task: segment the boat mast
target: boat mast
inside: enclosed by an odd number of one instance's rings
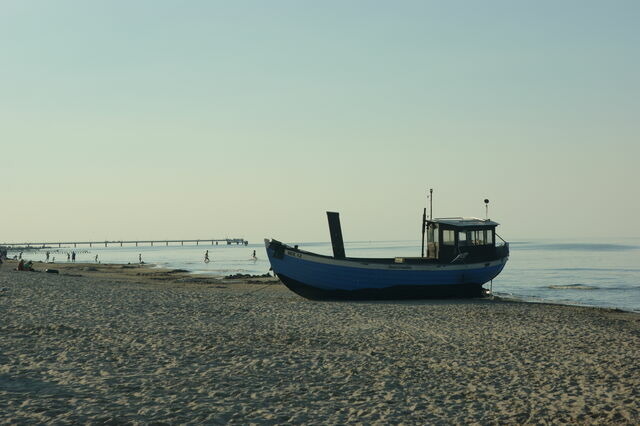
[[[433,218],[432,208],[433,190],[431,187],[430,192],[429,198],[430,202],[430,215],[429,217],[431,221]]]
[[[422,244],[421,257],[424,257],[425,234],[426,226],[426,206],[423,210],[422,227]]]
[[[426,206],[423,210],[422,231],[422,244],[421,257],[425,257],[425,252],[424,248],[425,244],[425,234],[427,222],[426,217]],[[430,189],[429,195],[427,197],[429,198],[430,202],[430,214],[429,218],[432,219],[432,199],[433,189]]]

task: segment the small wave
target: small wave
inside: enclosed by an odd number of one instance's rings
[[[625,251],[636,250],[640,247],[632,245],[611,244],[591,243],[553,243],[551,244],[539,244],[523,245],[517,248],[519,250],[551,250],[574,251]]]
[[[565,285],[550,285],[546,287],[550,289],[571,290],[594,290],[599,288],[599,287],[587,285],[585,284],[569,284]]]
[[[640,268],[608,268],[602,267],[604,268],[580,267],[576,267],[574,268],[545,268],[545,270],[550,271],[590,271],[613,272],[636,272],[640,271]]]
[[[628,285],[630,286],[620,287],[606,287],[604,288],[608,291],[629,291],[633,292],[640,291],[640,285]]]

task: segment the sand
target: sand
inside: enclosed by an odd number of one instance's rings
[[[225,280],[135,266],[55,265],[61,274],[13,271],[14,264],[4,264],[0,274],[0,423],[83,423],[332,424],[538,424],[543,423],[640,424],[640,315],[600,309],[494,300],[473,300],[394,302],[312,302],[295,295],[273,279]],[[43,270],[47,265],[36,263],[36,269]]]

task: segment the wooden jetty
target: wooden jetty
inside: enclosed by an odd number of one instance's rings
[[[108,241],[73,241],[51,242],[33,242],[11,243],[0,243],[0,246],[11,248],[19,247],[28,248],[44,248],[57,246],[59,248],[73,245],[74,248],[80,245],[87,245],[92,248],[95,245],[104,245],[105,248],[111,245],[119,245],[121,248],[124,244],[137,246],[147,244],[154,247],[154,244],[164,244],[167,246],[170,244],[178,244],[182,245],[195,243],[196,245],[205,244],[218,245],[218,243],[225,243],[228,245],[236,244],[237,245],[247,245],[248,241],[242,238],[225,238],[223,239],[190,239],[168,240],[130,240]]]

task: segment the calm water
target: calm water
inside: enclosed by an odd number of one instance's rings
[[[511,255],[505,270],[492,282],[495,294],[509,295],[535,301],[549,301],[565,303],[618,308],[626,310],[640,311],[640,238],[616,241],[546,241],[538,240],[511,242]],[[145,262],[172,269],[184,269],[200,274],[226,275],[238,273],[253,274],[264,274],[270,269],[263,244],[250,244],[246,246],[227,245],[118,247],[77,248],[77,262],[91,262],[98,255],[99,261],[107,263],[137,263],[139,253]],[[381,242],[354,242],[345,244],[348,256],[368,257],[416,256],[420,254],[420,243],[411,241]],[[331,255],[331,243],[293,243],[307,250]],[[56,256],[56,262],[66,262],[66,252],[72,249],[52,249],[51,256]],[[44,260],[44,251],[24,253],[25,259]],[[211,261],[208,265],[204,263],[204,253],[208,248]],[[252,259],[252,250],[256,250],[257,260]]]

